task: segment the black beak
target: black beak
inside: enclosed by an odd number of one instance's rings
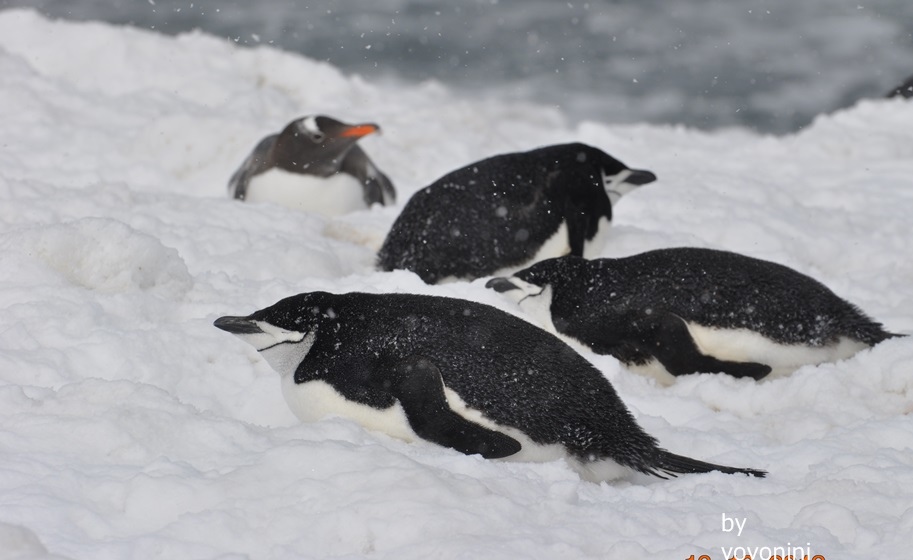
[[[635,185],[642,185],[656,181],[657,179],[656,175],[650,171],[630,169],[630,175],[624,179],[624,182]]]
[[[485,285],[486,288],[492,289],[499,293],[502,293],[519,288],[511,282],[509,278],[501,277],[495,277],[488,281]]]
[[[264,332],[252,321],[248,317],[224,316],[214,321],[214,326],[222,330],[235,334],[258,334]]]

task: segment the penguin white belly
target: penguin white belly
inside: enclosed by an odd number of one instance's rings
[[[363,188],[357,179],[348,174],[338,173],[329,177],[321,177],[290,172],[277,168],[273,168],[250,179],[245,198],[247,202],[268,202],[282,205],[295,210],[318,213],[327,216],[335,216],[366,208],[363,196]]]
[[[348,400],[322,379],[299,384],[295,383],[293,375],[282,375],[282,390],[287,403],[296,417],[305,422],[313,422],[329,416],[337,415],[354,421],[366,429],[383,433],[392,437],[411,442],[421,439],[414,433],[399,402],[386,409],[379,409]],[[548,462],[564,458],[585,480],[597,481],[610,480],[629,474],[630,470],[610,460],[604,460],[584,463],[568,454],[563,446],[556,444],[541,445],[534,442],[525,434],[517,429],[497,424],[486,417],[480,412],[467,406],[454,390],[444,387],[445,396],[451,409],[464,418],[474,423],[510,436],[521,444],[521,451],[502,460],[524,462]]]
[[[599,219],[597,232],[593,239],[585,241],[584,245],[583,258],[592,259],[601,257],[603,249],[606,243],[606,233],[611,223],[605,216],[604,216]]]
[[[844,337],[840,337],[837,342],[822,346],[814,346],[799,344],[784,344],[776,342],[754,331],[746,329],[723,329],[704,326],[692,323],[685,323],[699,350],[704,354],[726,361],[763,363],[770,366],[773,371],[764,379],[772,379],[792,372],[804,365],[836,361],[847,358],[869,346],[861,342]]]
[[[386,409],[380,409],[348,400],[325,381],[317,380],[299,384],[294,382],[294,377],[289,375],[282,378],[282,386],[283,394],[292,412],[302,421],[313,422],[329,416],[335,415],[351,419],[367,429],[384,433],[390,436],[410,442],[420,439],[411,428],[402,406],[398,402]],[[564,447],[557,445],[537,445],[519,430],[499,425],[488,419],[480,412],[467,406],[458,394],[451,389],[444,387],[445,396],[452,410],[469,421],[506,434],[520,441],[522,450],[507,459],[513,460],[537,462],[553,460],[567,456]]]
[[[495,276],[510,276],[514,273],[524,269],[536,262],[569,254],[571,249],[568,239],[568,229],[566,223],[562,221],[557,231],[550,238],[549,237],[537,251],[532,258],[518,265],[502,268],[491,275]]]
[[[294,375],[282,376],[282,389],[285,400],[296,417],[305,422],[314,422],[329,416],[336,415],[352,420],[369,430],[382,432],[390,436],[410,442],[419,439],[412,429],[401,406],[398,402],[386,409],[379,409],[349,400],[335,390],[333,386],[321,379],[298,384],[294,382]]]
[[[781,344],[748,329],[725,329],[709,327],[686,322],[688,330],[701,353],[724,361],[761,363],[771,367],[771,373],[764,377],[762,381],[774,379],[788,375],[805,365],[813,365],[845,359],[868,347],[864,343],[841,336],[837,342],[820,347],[798,344]],[[628,366],[632,370],[638,373],[655,379],[666,386],[674,383],[675,378],[655,359],[647,364]]]

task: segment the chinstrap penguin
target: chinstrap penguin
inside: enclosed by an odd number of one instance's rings
[[[725,251],[695,248],[671,248],[651,251],[625,258],[587,260],[571,256],[543,261],[506,278],[494,278],[485,285],[511,298],[546,328],[571,339],[600,354],[611,354],[628,366],[668,383],[676,376],[694,373],[722,373],[755,379],[780,376],[806,365],[839,360],[894,336],[821,283],[786,266]]]
[[[233,198],[253,202],[274,202],[291,208],[333,216],[369,207],[375,203],[386,205],[395,202],[395,189],[388,177],[380,171],[356,143],[360,138],[379,130],[378,126],[370,123],[351,125],[326,116],[307,116],[292,121],[280,133],[271,135],[261,140],[229,181],[229,193]]]
[[[568,254],[583,256],[585,248],[596,240],[601,227],[612,220],[612,207],[621,196],[638,186],[654,181],[657,177],[649,171],[631,169],[599,149],[580,143],[547,146],[526,152],[503,154],[479,161],[449,173],[414,194],[394,223],[378,254],[378,267],[382,270],[406,269],[415,272],[428,284],[451,279],[469,280],[495,274],[508,274],[543,259]]]
[[[659,476],[717,471],[765,476],[763,471],[721,466],[676,455],[658,447],[656,440],[642,430],[609,383],[598,370],[558,338],[521,319],[490,306],[457,299],[422,295],[313,292],[295,295],[245,317],[225,316],[215,321],[214,326],[234,334],[254,346],[280,375],[284,395],[293,412],[303,421],[315,421],[331,413],[350,418],[364,426],[409,441],[419,438],[468,454],[525,461],[546,461],[564,458],[588,480],[609,480],[634,471]]]

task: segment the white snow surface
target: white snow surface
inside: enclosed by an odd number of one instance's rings
[[[57,559],[528,558],[723,559],[723,548],[806,546],[826,560],[909,557],[913,531],[913,339],[896,338],[841,362],[803,368],[788,377],[760,383],[714,375],[689,376],[666,388],[624,369],[611,357],[584,354],[605,374],[646,429],[671,451],[735,466],[767,469],[766,480],[712,473],[665,480],[637,477],[609,484],[583,482],[566,464],[487,461],[427,443],[404,443],[337,417],[313,423],[297,422],[282,399],[279,378],[251,346],[211,325],[219,315],[244,315],[294,293],[313,290],[423,293],[459,297],[518,311],[479,281],[427,287],[411,273],[373,271],[374,250],[411,194],[451,169],[490,155],[571,140],[585,141],[660,177],[620,201],[602,255],[621,256],[668,246],[713,246],[779,262],[819,279],[896,332],[913,333],[913,102],[868,100],[786,137],[761,136],[736,129],[707,133],[682,128],[586,122],[574,128],[555,110],[492,99],[467,103],[436,84],[403,87],[368,83],[325,64],[265,47],[247,48],[195,32],[173,38],[131,28],[49,21],[29,11],[0,11],[0,421],[0,559]],[[399,188],[398,206],[367,210],[332,220],[267,204],[244,204],[226,197],[226,181],[257,139],[310,112],[381,123],[385,133],[360,143]],[[722,516],[746,520],[741,534],[723,531]]]

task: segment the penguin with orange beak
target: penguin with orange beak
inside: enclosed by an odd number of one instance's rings
[[[347,124],[327,116],[313,115],[294,120],[279,133],[268,136],[260,141],[229,181],[229,193],[233,198],[249,202],[273,202],[293,209],[333,216],[367,208],[376,203],[383,205],[394,203],[396,194],[394,186],[356,143],[360,138],[380,130],[376,124]]]

